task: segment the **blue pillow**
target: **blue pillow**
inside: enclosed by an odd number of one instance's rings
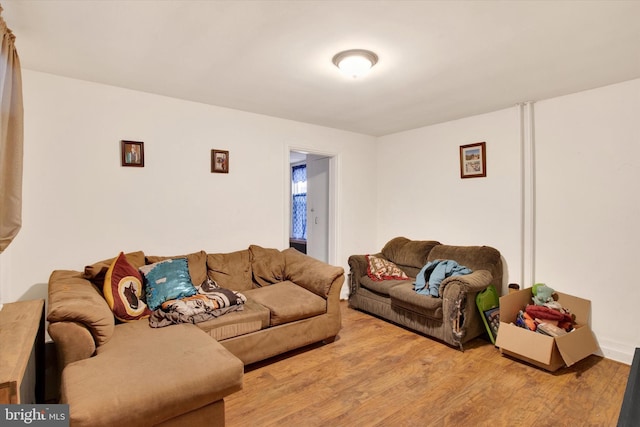
[[[152,310],[157,310],[165,301],[182,298],[194,295],[198,292],[192,282],[189,272],[187,258],[179,258],[175,259],[170,259],[141,267],[140,270],[144,279],[147,306]]]

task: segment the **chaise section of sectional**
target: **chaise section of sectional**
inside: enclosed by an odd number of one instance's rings
[[[192,323],[154,329],[141,321],[117,325],[111,339],[97,349],[96,355],[67,365],[61,376],[61,403],[70,403],[70,414],[73,426],[85,426],[90,427],[123,425],[138,426],[154,426],[167,422],[178,423],[181,417],[202,420],[197,425],[224,425],[224,397],[241,389],[244,367],[241,361]]]
[[[70,426],[103,426],[126,425],[146,426],[161,425],[183,425],[195,420],[196,425],[224,425],[224,397],[241,389],[244,367],[241,361],[194,324],[184,324],[161,328],[150,328],[147,319],[126,323],[116,324],[111,310],[97,288],[78,271],[53,271],[49,281],[49,332],[56,345],[61,370],[60,402],[70,404]]]

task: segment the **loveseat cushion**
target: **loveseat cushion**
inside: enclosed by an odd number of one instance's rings
[[[47,321],[52,322],[76,322],[85,325],[89,330],[98,346],[108,342],[114,331],[115,321],[113,313],[99,290],[90,282],[83,278],[83,273],[69,270],[55,270],[50,277],[48,287],[48,312]]]
[[[205,251],[200,251],[185,255],[169,256],[146,256],[146,264],[152,264],[169,259],[186,258],[187,260],[190,277],[194,286],[200,286],[207,278],[207,255]]]
[[[242,292],[253,288],[251,269],[250,254],[249,249],[227,253],[207,254],[207,264],[208,276],[218,284],[218,286]]]
[[[242,388],[243,363],[196,326],[191,324],[183,324],[157,329],[150,328],[145,320],[117,325],[111,341],[97,349],[96,356],[69,364],[63,371],[61,382],[61,403],[70,403],[71,424],[75,426],[99,426],[154,425],[217,401]]]
[[[400,284],[406,283],[407,280],[384,280],[382,281],[374,280],[368,276],[363,276],[360,280],[360,285],[368,289],[378,293],[386,296],[390,295],[390,289]],[[407,279],[412,280],[414,279]]]
[[[248,300],[252,300],[268,308],[271,313],[271,326],[274,326],[307,318],[326,313],[327,307],[327,303],[325,299],[289,281],[279,283],[247,291],[244,293]]]
[[[479,270],[487,270],[492,276],[491,282],[499,289],[501,289],[503,272],[501,257],[500,252],[494,248],[489,246],[464,246],[440,245],[432,250],[429,255],[428,261],[432,261],[436,259],[448,259],[455,260],[458,264],[463,265],[475,272]]]
[[[427,258],[432,249],[441,244],[436,241],[423,241],[413,240],[403,237],[396,237],[388,242],[381,251],[382,255],[387,259],[400,266],[407,266],[416,268],[420,268],[427,264]]]
[[[393,287],[388,291],[391,299],[391,306],[399,307],[409,311],[417,313],[435,320],[442,320],[443,316],[443,299],[424,295],[417,294],[413,288],[413,283],[406,282]]]

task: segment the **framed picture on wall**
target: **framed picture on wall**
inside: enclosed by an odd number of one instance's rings
[[[229,151],[213,149],[211,152],[211,173],[229,173]]]
[[[486,142],[481,142],[477,143],[460,146],[460,170],[461,178],[465,178],[486,177]]]
[[[144,143],[136,141],[129,141],[121,140],[121,166],[134,167],[144,167]]]

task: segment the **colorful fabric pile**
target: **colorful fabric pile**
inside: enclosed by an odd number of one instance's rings
[[[561,306],[552,296],[555,291],[544,285],[540,286],[534,286],[534,292],[533,303],[526,306],[524,310],[519,311],[516,321],[516,325],[530,330],[552,336],[558,336],[574,330],[575,316],[571,314],[569,310]],[[543,299],[540,295],[544,295]]]

